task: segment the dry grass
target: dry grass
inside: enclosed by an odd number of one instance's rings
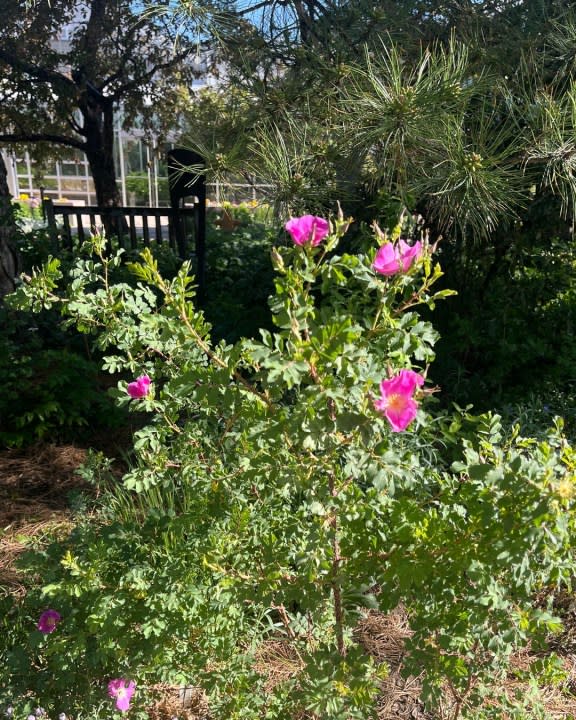
[[[0,592],[21,595],[25,592],[15,566],[15,561],[32,540],[37,540],[49,533],[68,530],[72,526],[68,501],[71,490],[87,490],[76,471],[86,456],[86,451],[73,446],[40,445],[24,450],[8,450],[0,453]]]
[[[146,709],[149,720],[172,720],[176,718],[180,720],[200,720],[208,717],[209,713],[206,697],[202,689],[194,686],[180,687],[163,683],[153,686],[150,690],[152,701]]]
[[[265,678],[265,688],[267,692],[272,692],[276,686],[298,676],[306,666],[295,648],[288,640],[267,640],[257,649],[254,669]]]
[[[360,622],[356,634],[358,640],[374,658],[389,665],[391,674],[383,681],[378,706],[378,720],[424,720],[428,718],[436,720],[449,720],[454,716],[455,702],[453,694],[447,688],[442,706],[435,715],[427,714],[420,700],[420,677],[403,678],[401,672],[405,653],[404,642],[410,636],[409,619],[402,608],[398,608],[389,614],[372,611]],[[540,697],[551,720],[565,720],[576,713],[576,643],[576,612],[572,618],[564,615],[565,629],[561,635],[550,640],[561,661],[567,678],[563,682],[542,688]],[[508,677],[497,690],[513,702],[516,697],[527,698],[529,690],[527,683],[521,679],[522,671],[526,671],[540,655],[524,649],[513,657]],[[493,700],[487,702],[502,713],[500,717],[505,720],[507,716],[504,709],[498,707]]]
[[[420,699],[421,687],[420,677],[403,678],[401,673],[405,654],[405,642],[412,634],[410,629],[407,615],[402,607],[398,607],[392,612],[387,614],[371,611],[360,621],[356,630],[355,637],[372,657],[388,666],[389,674],[383,679],[378,704],[378,720],[397,720],[401,718],[424,720],[430,717],[426,712]]]

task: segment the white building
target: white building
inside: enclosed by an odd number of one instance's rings
[[[96,205],[96,196],[87,160],[82,152],[71,149],[66,151],[62,158],[49,161],[40,167],[27,152],[19,156],[2,150],[8,173],[8,184],[13,197],[17,199],[23,196],[36,199],[47,198],[80,205]],[[121,194],[123,205],[142,205],[155,206],[168,204],[166,170],[161,156],[136,135],[117,129],[115,145],[117,180]]]

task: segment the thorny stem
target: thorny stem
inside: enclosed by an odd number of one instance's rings
[[[448,684],[456,702],[453,715],[452,720],[458,720],[466,697],[470,692],[472,685],[476,678],[475,674],[470,673],[467,679],[466,686],[461,693],[457,691],[449,678],[448,679]],[[479,642],[475,641],[473,648],[473,652],[475,653],[478,647]]]
[[[382,297],[376,313],[374,319],[372,326],[370,330],[373,332],[376,330],[381,314],[382,310],[383,300]]]
[[[180,316],[192,336],[200,348],[211,361],[223,369],[228,368],[227,363],[217,356],[210,347],[201,337],[191,324],[184,309],[181,308]],[[256,396],[265,404],[270,407],[271,403],[268,397],[264,394],[260,392],[248,381],[241,374],[238,370],[234,369],[232,373],[233,378],[239,382],[249,391]]]
[[[296,638],[294,631],[290,625],[290,623],[284,604],[274,605],[271,608],[276,610],[279,614],[281,620],[291,640]]]
[[[333,537],[332,546],[333,550],[332,569],[332,582],[331,580],[334,606],[335,628],[338,652],[341,657],[346,657],[346,650],[344,642],[343,623],[343,611],[341,590],[339,576],[339,572],[342,559],[338,535],[338,523],[336,511],[332,518]],[[330,493],[333,498],[337,497],[338,492],[335,486],[334,477],[332,473],[329,474],[329,485]]]
[[[182,433],[182,429],[172,422],[165,412],[162,415],[164,419],[168,425],[176,434],[180,434]]]
[[[192,336],[200,349],[204,352],[208,359],[222,369],[228,369],[228,364],[215,354],[212,349],[202,338],[190,322],[186,309],[185,302],[180,302],[178,305],[179,316],[189,332]],[[268,397],[264,394],[260,392],[239,373],[235,368],[232,372],[232,376],[239,382],[249,391],[257,396],[265,404],[270,407],[271,403]],[[157,281],[160,288],[167,298],[170,296],[170,291],[159,274],[157,274]]]
[[[297,636],[296,634],[290,625],[290,620],[287,613],[284,604],[278,605],[272,605],[272,609],[278,611],[279,615],[284,626],[285,627],[289,637],[292,640],[296,640]],[[304,661],[300,653],[296,644],[290,646],[294,649],[299,659],[303,666],[305,665]]]

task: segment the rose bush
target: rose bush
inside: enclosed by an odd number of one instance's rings
[[[559,421],[544,441],[504,433],[496,415],[473,416],[468,410],[436,416],[432,397],[435,330],[415,311],[450,294],[433,290],[441,271],[425,237],[415,252],[396,244],[394,273],[381,272],[375,265],[383,233],[375,232],[364,255],[338,254],[338,244],[350,221],[338,215],[318,243],[315,231],[272,253],[277,289],[270,302],[276,332],[262,331],[260,340],[212,344],[208,325],[194,303],[194,287],[188,263],[171,282],[164,279],[148,250],[132,268],[138,284],[108,284],[109,269],[121,259],[105,254],[103,238],[96,238],[60,293],[56,262],[35,273],[12,301],[22,306],[60,306],[65,321],[91,334],[105,356],[105,368],[148,378],[156,390],[141,382],[136,404],[124,382],[114,391],[118,402],[147,420],[134,436],[134,460],[122,483],[99,481],[100,514],[82,519],[70,535],[26,556],[23,565],[32,582],[25,602],[6,608],[0,655],[5,674],[0,683],[5,701],[32,698],[50,712],[108,717],[106,683],[115,678],[114,697],[137,712],[144,710],[154,683],[197,685],[207,693],[212,718],[366,718],[374,715],[381,677],[387,670],[354,638],[358,620],[369,608],[387,612],[403,604],[414,632],[408,642],[405,672],[424,673],[424,692],[428,703],[452,701],[454,717],[479,713],[514,650],[543,639],[561,626],[552,611],[553,593],[569,582],[575,570],[573,492],[576,456],[562,435]],[[57,631],[40,638],[31,621],[48,602],[63,617]],[[270,654],[280,642],[291,671],[279,679],[267,674]]]

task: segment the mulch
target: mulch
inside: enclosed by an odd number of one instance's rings
[[[5,450],[0,453],[0,593],[23,594],[24,588],[14,567],[14,563],[19,554],[25,550],[30,540],[40,538],[48,532],[53,532],[59,528],[65,530],[71,526],[69,502],[71,492],[88,489],[77,473],[77,469],[86,459],[86,450],[72,446],[37,445],[23,450]]]

